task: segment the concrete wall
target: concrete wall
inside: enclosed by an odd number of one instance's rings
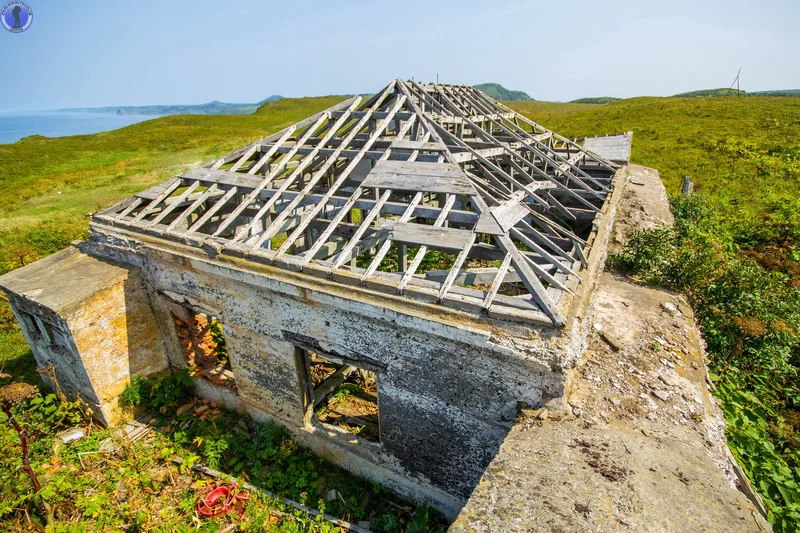
[[[535,405],[563,393],[562,370],[553,370],[545,361],[558,359],[563,337],[555,329],[508,326],[486,319],[467,324],[454,319],[449,322],[433,315],[423,318],[388,308],[383,296],[383,306],[363,299],[350,288],[340,287],[341,294],[332,294],[314,277],[304,286],[279,280],[285,272],[275,268],[269,276],[206,258],[185,256],[182,251],[144,246],[135,238],[98,234],[85,247],[120,262],[131,262],[142,270],[154,292],[153,305],[162,314],[170,302],[181,302],[221,317],[239,396],[234,396],[203,383],[201,389],[234,407],[288,427],[298,439],[333,461],[409,496],[428,499],[449,514],[455,513],[468,496],[514,422],[517,401]],[[306,428],[294,358],[296,346],[306,346],[344,358],[354,365],[377,372],[381,444],[366,442],[334,427],[317,423]],[[170,351],[178,352],[174,332],[163,332]],[[180,355],[170,354],[174,366],[184,365]],[[172,323],[164,313],[158,320],[163,325]]]
[[[0,286],[9,294],[9,301],[38,366],[53,365],[58,384],[65,392],[79,394],[90,406],[99,420],[111,426],[124,417],[117,399],[133,375],[146,376],[167,370],[167,360],[162,335],[151,308],[146,283],[138,271],[99,261],[70,248],[43,260],[0,277]],[[83,283],[83,276],[91,277],[91,283]]]

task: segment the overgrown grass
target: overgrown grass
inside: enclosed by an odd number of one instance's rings
[[[690,198],[671,196],[676,226],[636,232],[625,250],[611,262],[645,281],[685,291],[691,296],[708,348],[712,373],[728,424],[729,445],[768,506],[776,532],[794,532],[800,527],[800,375],[800,199],[796,191],[800,182],[800,100],[787,98],[731,98],[700,99],[638,98],[582,110],[566,107],[563,116],[551,106],[538,110],[535,103],[526,103],[525,112],[532,118],[571,137],[634,131],[633,161],[659,170],[669,192],[676,194],[683,176],[688,175],[697,183],[698,194]]]
[[[117,438],[112,430],[92,428],[78,402],[61,401],[56,394],[39,395],[13,408],[13,413],[28,434],[32,467],[42,482],[42,490],[36,494],[27,475],[22,471],[17,434],[0,413],[0,447],[10,452],[0,454],[0,469],[4,479],[0,487],[0,532],[42,531],[47,520],[45,503],[52,510],[48,532],[98,531],[151,531],[156,532],[221,531],[237,520],[237,516],[202,520],[194,509],[199,492],[213,480],[191,470],[193,465],[202,464],[295,501],[352,522],[373,521],[375,532],[443,532],[444,521],[425,506],[416,507],[398,498],[386,490],[330,464],[297,445],[282,428],[254,422],[215,407],[199,418],[193,407],[210,408],[192,397],[192,381],[185,372],[171,376],[137,381],[122,395],[130,405],[146,407],[156,416],[156,432],[132,444]],[[316,518],[260,494],[253,494],[238,531],[305,532],[333,533],[341,528],[320,518]],[[61,444],[56,432],[77,424],[88,429],[88,437],[73,443]],[[109,442],[116,444],[116,452],[100,452]],[[176,408],[182,404],[192,407],[176,415]],[[336,499],[325,501],[328,491],[335,491]]]
[[[87,215],[168,178],[294,123],[337,103],[344,98],[334,97],[286,99],[266,104],[253,115],[223,116],[171,116],[147,121],[109,132],[59,138],[29,137],[8,145],[0,145],[0,274],[39,257],[52,253],[84,235],[87,227]]]

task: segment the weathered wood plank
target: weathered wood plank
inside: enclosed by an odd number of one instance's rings
[[[420,224],[387,221],[383,226],[391,240],[419,246],[423,245],[435,248],[451,250],[460,250],[464,248],[474,235],[473,231],[459,229],[429,226]]]
[[[448,193],[471,196],[477,194],[465,174],[458,165],[440,163],[412,162],[386,160],[378,162],[362,183],[363,187],[376,188],[387,188],[398,190],[417,191],[439,193]]]
[[[426,142],[402,139],[394,140],[389,146],[394,149],[412,150],[435,151],[440,151],[446,149],[445,143],[437,142]]]
[[[197,180],[206,183],[212,183],[234,187],[257,188],[264,181],[263,177],[225,170],[218,170],[203,168],[198,168],[187,171],[179,176],[188,180]]]
[[[485,268],[479,268],[461,269],[454,281],[454,285],[485,285],[493,283],[498,273],[498,268],[487,267]],[[425,273],[425,278],[433,281],[440,282],[445,280],[452,270],[430,270]],[[502,281],[504,283],[513,283],[520,282],[521,278],[511,268],[505,275]]]

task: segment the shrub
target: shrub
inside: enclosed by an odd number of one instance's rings
[[[158,409],[178,406],[190,396],[193,390],[193,383],[187,369],[184,368],[173,374],[165,376],[155,376],[143,379],[135,375],[123,391],[120,397],[120,404],[125,407],[132,407],[145,406]]]

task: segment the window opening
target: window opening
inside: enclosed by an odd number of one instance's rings
[[[304,406],[306,410],[306,422],[310,424],[314,418],[323,424],[339,427],[352,434],[369,441],[379,442],[379,418],[377,377],[374,372],[354,366],[329,354],[321,355],[315,352],[297,348],[298,369],[301,376],[300,380]]]

